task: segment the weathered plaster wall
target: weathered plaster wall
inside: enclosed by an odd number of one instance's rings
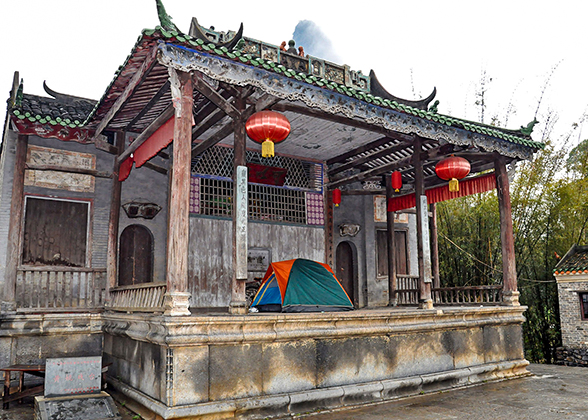
[[[61,189],[47,188],[25,185],[24,190],[25,195],[30,194],[49,196],[56,198],[83,199],[89,199],[93,200],[91,207],[92,216],[90,238],[92,268],[106,268],[106,263],[108,228],[112,182],[111,178],[102,178],[94,177],[94,192],[80,192]],[[82,153],[92,154],[96,156],[96,170],[111,173],[113,168],[114,156],[98,149],[92,144],[82,144],[72,141],[66,142],[55,139],[45,139],[34,136],[29,136],[29,145],[33,145]]]
[[[588,349],[588,320],[582,320],[580,302],[578,292],[588,292],[588,280],[587,276],[581,276],[572,275],[557,279],[560,314],[560,320],[562,336],[562,345],[566,348],[581,348]]]
[[[192,317],[179,320],[118,314],[104,314],[104,330],[106,335],[105,358],[114,363],[110,373],[114,387],[166,418],[225,412],[259,418],[269,415],[289,414],[356,403],[380,401],[403,395],[447,388],[525,373],[522,337],[523,308],[452,308],[444,311],[359,311],[350,313],[267,315]],[[163,357],[167,358],[164,372],[161,359],[151,364],[142,361]]]
[[[122,183],[121,190],[121,205],[134,201],[146,203],[154,203],[158,205],[163,209],[152,219],[136,218],[129,218],[123,209],[120,209],[119,224],[119,240],[124,229],[128,226],[136,224],[141,225],[149,229],[153,236],[154,257],[153,268],[153,282],[166,282],[166,267],[168,208],[167,195],[168,197],[168,176],[144,167],[140,168],[133,168],[128,178]],[[163,164],[160,160],[156,164]]]
[[[218,219],[194,216],[190,218],[190,234],[188,268],[189,272],[189,291],[192,295],[191,300],[191,307],[227,307],[230,302],[230,287],[233,271],[232,220]],[[324,229],[315,227],[249,222],[248,227],[248,247],[270,248],[272,261],[278,261],[297,258],[303,258],[324,261]]]

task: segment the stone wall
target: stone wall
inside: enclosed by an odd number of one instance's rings
[[[524,359],[521,327],[524,308],[493,307],[403,311],[383,310],[366,310],[342,313],[306,314],[253,314],[241,316],[195,316],[175,319],[156,316],[107,313],[103,314],[105,339],[104,358],[112,364],[110,382],[114,388],[164,418],[216,418],[239,417],[255,419],[378,401],[477,383],[482,381],[525,375],[528,362]]]
[[[588,292],[588,280],[587,276],[581,277],[577,275],[572,275],[562,279],[559,275],[557,279],[558,287],[558,291],[562,337],[562,347],[570,349],[588,349],[588,320],[582,320],[579,296],[578,292]]]
[[[588,367],[588,349],[575,349],[560,347],[556,348],[556,364],[570,366],[575,366]]]

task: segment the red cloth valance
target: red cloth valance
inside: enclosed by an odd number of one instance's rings
[[[494,172],[480,176],[460,181],[458,192],[450,192],[448,185],[431,188],[425,191],[428,204],[431,204],[457,198],[493,190],[496,189],[496,180]],[[388,211],[398,211],[415,207],[415,194],[405,195],[391,198],[388,202]]]

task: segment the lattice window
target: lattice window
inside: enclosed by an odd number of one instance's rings
[[[321,190],[323,181],[323,176],[322,165],[317,163],[303,161],[295,158],[280,156],[275,156],[271,158],[262,158],[260,152],[250,151],[246,151],[246,162],[287,169],[287,175],[284,185],[289,187],[316,190]],[[191,169],[193,174],[209,175],[232,179],[234,152],[232,148],[220,146],[214,146],[193,159]]]
[[[232,213],[233,195],[233,182],[231,181],[205,178],[200,178],[200,214],[212,216],[231,217]]]
[[[306,224],[306,208],[305,193],[302,191],[286,189],[265,185],[249,184],[249,218],[255,220],[296,223],[301,224]]]
[[[249,204],[249,220],[254,220],[303,224],[307,224],[306,209],[306,193],[302,191],[264,185],[250,184],[248,192]],[[232,213],[233,193],[233,181],[204,178],[200,178],[200,214],[211,216],[230,217]]]

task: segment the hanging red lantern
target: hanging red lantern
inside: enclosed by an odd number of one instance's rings
[[[394,171],[391,175],[391,185],[395,192],[398,193],[402,187],[402,176],[400,172],[398,171]]]
[[[471,167],[469,162],[464,158],[460,157],[456,157],[452,155],[452,156],[441,161],[436,165],[435,170],[438,177],[444,180],[449,180],[449,192],[459,192],[459,180],[464,178],[470,173]]]
[[[277,112],[267,110],[254,113],[248,120],[245,125],[246,131],[249,137],[254,141],[262,144],[262,157],[274,157],[274,143],[280,142],[286,139],[290,132],[290,124],[287,118],[283,115]]]
[[[333,203],[337,208],[341,202],[341,190],[337,188],[333,190],[332,198],[333,202]]]

